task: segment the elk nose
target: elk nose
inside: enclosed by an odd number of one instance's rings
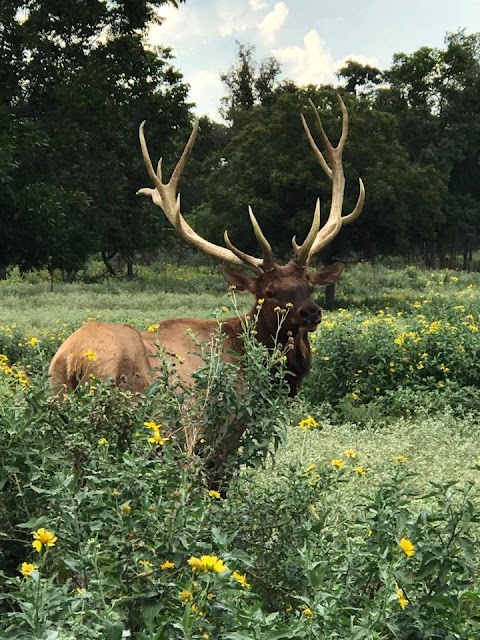
[[[305,325],[312,325],[320,323],[321,319],[321,310],[319,306],[313,303],[306,305],[300,309],[300,314],[301,318]]]

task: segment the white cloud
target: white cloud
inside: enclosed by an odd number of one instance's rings
[[[254,27],[256,23],[255,15],[247,5],[239,0],[232,3],[231,0],[217,0],[218,24],[218,33],[223,37],[246,31]]]
[[[285,22],[288,15],[288,8],[285,2],[278,2],[274,7],[272,11],[266,15],[262,21],[258,26],[265,46],[270,47],[274,45],[276,34]]]
[[[351,54],[346,56],[340,60],[336,61],[325,43],[315,30],[311,30],[303,37],[303,47],[297,46],[291,46],[281,49],[273,50],[273,54],[282,65],[284,74],[300,85],[313,84],[333,83],[337,81],[335,72],[344,65],[347,59],[351,59],[374,66],[378,66],[378,60],[363,55]]]
[[[268,6],[268,3],[263,0],[249,0],[249,3],[251,7],[254,11],[262,10]]]
[[[218,120],[218,105],[220,105],[220,99],[224,93],[223,85],[219,77],[219,72],[202,70],[192,74],[188,79],[191,89],[188,97],[198,105],[197,111],[202,114],[210,115],[210,117]]]
[[[335,62],[330,52],[316,30],[311,30],[303,38],[303,47],[295,45],[286,47],[282,49],[273,50],[273,54],[282,65],[284,73],[293,80],[300,84],[331,82],[336,66]]]
[[[156,45],[167,44],[173,46],[177,45],[190,47],[194,46],[195,42],[201,42],[215,33],[214,27],[208,14],[202,13],[187,4],[181,5],[177,9],[171,5],[166,5],[159,9],[158,13],[164,20],[161,25],[154,25],[150,27],[148,35],[148,40],[151,44]]]

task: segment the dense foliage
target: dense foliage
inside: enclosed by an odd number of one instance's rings
[[[281,354],[267,353],[246,329],[247,349],[241,381],[234,366],[221,364],[215,348],[191,391],[160,383],[136,404],[128,392],[103,385],[83,389],[61,401],[50,398],[45,371],[52,353],[71,328],[55,323],[55,311],[44,328],[4,322],[0,328],[0,445],[2,450],[0,568],[4,589],[0,602],[0,637],[49,640],[146,638],[258,640],[347,637],[374,640],[475,639],[479,633],[478,472],[476,442],[478,425],[478,387],[480,375],[474,353],[477,343],[479,275],[377,268],[365,265],[349,270],[338,294],[356,305],[327,315],[315,341],[314,369],[298,402],[286,402],[281,381]],[[246,428],[232,457],[233,469],[220,468],[223,476],[234,473],[226,499],[208,485],[213,461],[237,426]],[[29,322],[52,297],[38,273],[38,283],[3,282],[0,291],[7,310],[10,296],[20,303],[28,288]],[[95,284],[90,291],[90,314],[115,313],[118,295],[105,284],[106,298]],[[361,422],[365,452],[356,443],[355,429],[333,422],[328,430],[326,416],[337,421],[342,414]],[[380,445],[388,436],[390,415],[400,413],[400,444]],[[153,314],[158,295],[155,285],[150,292],[138,292],[138,300]],[[285,437],[285,425],[290,425],[289,446],[277,453],[277,466],[262,467]],[[422,448],[412,452],[407,429],[421,433]],[[219,304],[218,295],[211,298],[211,313],[222,314]],[[436,457],[440,441],[448,461]],[[64,286],[83,295],[81,284]],[[82,305],[75,325],[84,319]],[[407,413],[418,417],[409,425]],[[131,283],[124,283],[131,299]]]
[[[312,98],[333,141],[339,133],[339,113],[334,92],[340,92],[349,110],[351,127],[344,160],[347,179],[345,211],[355,202],[359,176],[366,182],[367,200],[363,216],[335,242],[324,259],[352,254],[370,257],[395,254],[422,257],[428,265],[471,267],[472,250],[478,245],[479,198],[480,36],[459,31],[446,36],[444,48],[423,47],[411,54],[396,53],[391,68],[382,71],[350,61],[339,72],[340,85],[299,87],[292,81],[279,82],[280,66],[273,58],[257,63],[252,46],[240,44],[236,61],[222,76],[226,93],[222,102],[226,126],[201,117],[201,134],[181,187],[185,212],[191,212],[193,225],[208,238],[221,243],[224,229],[229,228],[233,240],[250,252],[257,250],[248,224],[247,205],[251,203],[279,257],[290,251],[290,239],[295,233],[300,239],[309,227],[316,197],[320,194],[325,212],[329,209],[330,187],[308,146],[298,117]],[[174,68],[171,51],[161,47],[154,50],[147,44],[148,25],[161,19],[159,11],[168,0],[151,3],[70,2],[68,12],[48,0],[30,2],[8,1],[1,8],[0,105],[0,275],[14,263],[24,270],[40,266],[61,270],[72,279],[90,255],[101,255],[110,274],[115,272],[114,256],[126,263],[131,276],[133,260],[145,261],[162,246],[177,244],[158,210],[133,195],[147,182],[138,149],[137,126],[145,118],[153,159],[162,155],[169,171],[186,138],[192,117],[181,73]]]
[[[0,165],[2,228],[0,243],[0,267],[16,263],[23,268],[44,265],[74,273],[92,252],[102,252],[106,262],[117,252],[130,259],[135,249],[152,247],[152,236],[157,239],[161,232],[150,210],[139,205],[134,194],[144,181],[144,171],[137,147],[137,127],[147,117],[162,140],[163,149],[169,154],[178,147],[175,130],[189,127],[188,107],[185,101],[187,90],[180,73],[172,67],[171,52],[166,48],[147,49],[143,39],[147,25],[166,2],[114,3],[97,0],[69,3],[69,10],[55,2],[20,2],[11,0],[2,4],[2,50],[0,76],[6,76],[0,97],[1,144]]]

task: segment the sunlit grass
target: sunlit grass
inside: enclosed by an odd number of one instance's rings
[[[171,317],[189,317],[212,318],[218,308],[230,305],[225,288],[225,294],[216,294],[208,292],[200,294],[170,293],[150,291],[126,292],[117,287],[110,291],[103,286],[73,284],[75,285],[59,285],[53,293],[48,290],[48,286],[34,285],[16,285],[10,289],[6,287],[0,288],[0,324],[16,323],[19,328],[27,330],[44,327],[55,327],[59,322],[77,326],[91,317],[101,321],[131,324],[142,331],[152,323]],[[242,298],[246,305],[250,302],[248,297]]]
[[[295,424],[289,429],[287,446],[281,449],[277,457],[276,466],[281,469],[291,464],[306,467],[311,464],[316,464],[320,467],[333,459],[342,458],[347,461],[346,450],[352,449],[357,453],[355,461],[365,469],[366,474],[348,485],[347,492],[355,492],[362,487],[370,489],[392,475],[395,464],[405,464],[407,468],[418,475],[412,484],[423,490],[427,489],[430,482],[449,480],[479,482],[480,472],[475,466],[480,460],[480,450],[478,444],[478,418],[467,416],[461,419],[447,413],[442,415],[420,417],[413,419],[394,419],[379,426],[373,423],[363,429],[352,423],[333,424],[316,416],[320,427],[303,432]],[[404,456],[408,459],[403,463],[395,462],[394,456]]]

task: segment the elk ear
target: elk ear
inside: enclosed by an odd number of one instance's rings
[[[221,269],[223,275],[229,285],[234,286],[237,290],[242,291],[248,291],[253,294],[256,295],[256,278],[249,276],[238,270],[234,269],[224,266],[222,266]]]
[[[337,262],[330,265],[325,266],[320,269],[312,274],[310,274],[310,279],[314,285],[332,285],[337,281],[345,266],[342,262]]]

